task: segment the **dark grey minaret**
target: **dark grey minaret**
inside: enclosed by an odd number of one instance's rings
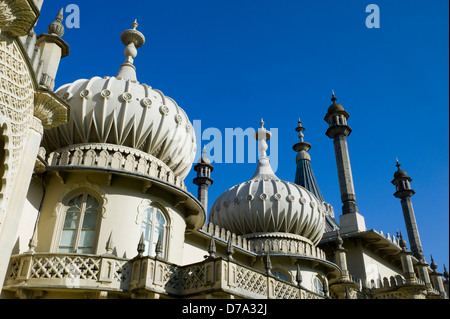
[[[202,204],[207,213],[208,206],[207,208],[208,202],[208,187],[213,184],[213,180],[209,174],[213,171],[213,167],[210,161],[206,156],[206,150],[204,149],[202,153],[202,157],[198,161],[198,162],[194,167],[194,169],[197,173],[197,177],[193,181],[194,184],[198,186],[198,199]]]
[[[411,189],[410,183],[412,180],[405,171],[401,170],[400,165],[397,159],[397,170],[394,174],[394,179],[390,182],[396,187],[396,191],[394,194],[395,197],[401,199],[401,204],[405,221],[406,227],[407,232],[410,245],[411,251],[415,257],[419,260],[423,260],[423,252],[416,220],[412,203],[411,196],[415,194],[414,189]]]
[[[333,103],[328,109],[328,111],[324,119],[329,125],[329,127],[326,132],[326,135],[334,141],[335,154],[337,166],[340,189],[341,196],[341,200],[343,204],[342,210],[343,214],[358,213],[358,207],[357,207],[351,168],[347,142],[346,137],[349,136],[352,130],[347,124],[348,114],[341,105],[336,103],[337,98],[335,96],[333,91],[331,100]]]
[[[341,105],[336,103],[336,98],[333,91],[331,100],[333,103],[328,109],[327,113],[324,119],[329,125],[326,134],[329,138],[333,139],[335,152],[341,198],[343,204],[342,209],[342,215],[339,216],[341,229],[341,233],[365,231],[366,229],[364,218],[358,211],[358,207],[356,204],[356,199],[353,181],[348,148],[346,137],[353,131],[347,124],[348,114]]]

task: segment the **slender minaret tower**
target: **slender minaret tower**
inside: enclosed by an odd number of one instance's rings
[[[342,227],[341,232],[346,232],[345,227],[349,231],[366,231],[364,218],[359,214],[355,194],[349,155],[347,141],[346,137],[349,136],[352,130],[347,124],[348,114],[341,105],[336,103],[337,98],[335,96],[333,91],[331,100],[333,103],[328,109],[328,111],[324,119],[329,125],[326,134],[329,138],[333,139],[334,143],[335,154],[340,188],[341,198],[342,204],[343,202],[342,211],[343,215],[340,216],[341,226]]]
[[[311,148],[311,144],[304,142],[303,137],[304,137],[303,132],[306,129],[302,126],[300,118],[297,125],[299,126],[295,129],[299,134],[299,142],[293,146],[293,150],[297,152],[296,161],[297,166],[296,168],[295,183],[303,187],[311,192],[322,202],[325,202],[319,188],[311,167],[311,158],[308,152]]]
[[[394,179],[390,182],[396,187],[396,191],[393,195],[397,198],[401,198],[401,204],[405,221],[406,227],[407,232],[410,245],[411,251],[415,257],[419,260],[423,260],[423,252],[416,220],[412,203],[411,196],[415,194],[414,190],[411,189],[410,184],[412,180],[405,171],[401,170],[400,165],[397,159],[397,165],[396,163],[397,170],[394,174]]]
[[[39,81],[39,85],[44,88],[53,91],[55,84],[55,80],[61,59],[65,57],[69,54],[69,46],[62,38],[65,31],[63,23],[63,9],[61,9],[54,22],[51,23],[48,27],[48,34],[42,34],[37,37],[36,45],[40,47],[41,51]]]
[[[213,171],[213,167],[210,161],[206,156],[206,149],[204,148],[202,152],[202,156],[194,167],[194,169],[197,173],[197,177],[193,181],[194,184],[198,186],[198,199],[202,204],[207,213],[208,206],[208,187],[213,184],[213,180],[209,174]]]

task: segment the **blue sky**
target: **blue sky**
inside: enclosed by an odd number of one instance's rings
[[[350,115],[348,122],[353,131],[348,139],[357,203],[368,228],[393,234],[399,229],[406,237],[406,229],[399,200],[392,195],[395,189],[392,183],[396,156],[413,181],[411,186],[417,192],[412,198],[425,255],[429,263],[432,254],[442,273],[444,263],[449,266],[449,83],[448,0],[425,1],[373,0],[330,1],[216,0],[115,1],[45,0],[42,14],[36,29],[37,34],[44,32],[61,8],[73,3],[80,7],[80,28],[67,29],[63,38],[71,47],[70,55],[61,61],[56,86],[94,76],[114,76],[124,59],[120,35],[137,18],[140,30],[146,37],[146,44],[141,48],[135,61],[139,81],[148,84],[174,99],[187,113],[191,121],[201,120],[202,129],[215,128],[224,134],[226,128],[257,128],[262,117],[268,129],[278,129],[277,176],[283,180],[294,181],[296,153],[291,148],[298,140],[295,129],[299,116],[305,128],[305,141],[312,144],[311,154],[313,170],[325,200],[333,206],[338,219],[341,206],[333,143],[325,134],[327,125],[323,119],[330,104],[331,89]],[[214,163],[214,183],[210,188],[210,204],[227,189],[252,177],[255,163]],[[380,7],[380,29],[366,28],[366,6],[373,3]],[[186,180],[189,191],[197,195],[193,171]],[[203,139],[200,147],[212,141]]]

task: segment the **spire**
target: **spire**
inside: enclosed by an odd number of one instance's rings
[[[37,247],[38,239],[38,229],[35,225],[35,228],[33,232],[33,234],[30,240],[28,245],[29,249],[27,252],[27,253],[32,254],[35,252],[35,248]]]
[[[331,102],[332,100],[333,104],[336,104],[337,97],[336,99],[334,91],[332,88],[332,95]]]
[[[113,236],[113,232],[111,231],[108,239],[106,243],[105,250],[106,248],[106,255],[112,255],[112,253],[114,249],[114,243]]]
[[[272,275],[272,265],[269,253],[268,252],[265,256],[264,264],[265,266],[266,274],[268,275]]]
[[[230,234],[228,238],[226,252],[227,255],[229,260],[233,260],[232,254],[233,255],[234,253],[234,248],[232,242],[232,235]]]
[[[215,258],[216,256],[216,247],[215,242],[214,235],[211,235],[210,243],[208,248],[209,258]]]
[[[295,183],[305,188],[311,192],[322,202],[325,202],[319,188],[311,167],[311,160],[310,156],[307,152],[311,149],[311,144],[304,142],[304,133],[305,129],[302,125],[300,118],[299,117],[298,124],[295,130],[298,132],[299,142],[293,146],[293,150],[297,152],[296,161],[297,164],[295,178]]]
[[[163,258],[162,257],[162,251],[163,253],[162,244],[162,232],[160,232],[158,238],[155,249],[156,258],[159,259]]]
[[[297,270],[296,277],[297,285],[300,286],[301,286],[302,281],[303,283],[303,278],[301,273],[301,269],[299,263],[297,263]]]
[[[63,16],[63,9],[61,9],[53,22],[47,27],[48,34],[44,33],[38,36],[36,40],[36,47],[39,47],[41,52],[39,62],[40,69],[37,74],[37,78],[40,88],[51,91],[53,91],[55,85],[55,81],[60,62],[61,59],[69,55],[70,47],[62,38],[64,33]]]
[[[145,43],[145,39],[144,35],[140,32],[135,29],[139,26],[136,19],[132,24],[133,29],[129,29],[124,31],[121,35],[121,39],[122,43],[126,46],[124,52],[126,59],[125,63],[122,64],[115,78],[133,81],[137,81],[136,73],[136,69],[134,65],[133,66],[134,59],[137,55],[137,48],[141,47]]]
[[[402,249],[402,250],[406,251],[407,249],[407,244],[403,237],[401,231],[399,234],[399,242],[400,246]]]
[[[137,246],[138,256],[141,257],[142,257],[144,252],[145,252],[145,246],[144,237],[144,233],[142,233],[138,244]]]

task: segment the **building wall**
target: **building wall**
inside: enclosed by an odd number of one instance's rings
[[[33,116],[34,110],[34,103],[35,83],[32,70],[25,54],[15,39],[9,38],[2,33],[0,37],[0,121],[2,145],[4,146],[2,161],[3,176],[1,176],[0,201],[0,247],[0,285],[2,285],[10,256],[16,241],[23,209],[26,199],[26,189],[28,189],[42,136],[43,129],[41,121]]]
[[[66,206],[65,201],[78,191],[86,190],[98,197],[102,206],[97,227],[97,235],[94,246],[94,254],[106,254],[106,244],[112,231],[114,253],[119,257],[132,258],[138,254],[137,248],[142,232],[142,214],[144,209],[151,205],[157,205],[168,219],[169,223],[165,246],[167,250],[165,256],[169,262],[181,264],[183,260],[183,246],[186,224],[182,213],[179,208],[173,207],[170,195],[151,187],[147,194],[142,192],[141,184],[135,180],[125,177],[114,176],[109,186],[108,175],[104,173],[90,173],[78,171],[65,175],[63,179],[53,173],[46,176],[47,182],[46,192],[43,204],[39,224],[37,252],[57,252],[60,238],[60,234],[65,215]]]

